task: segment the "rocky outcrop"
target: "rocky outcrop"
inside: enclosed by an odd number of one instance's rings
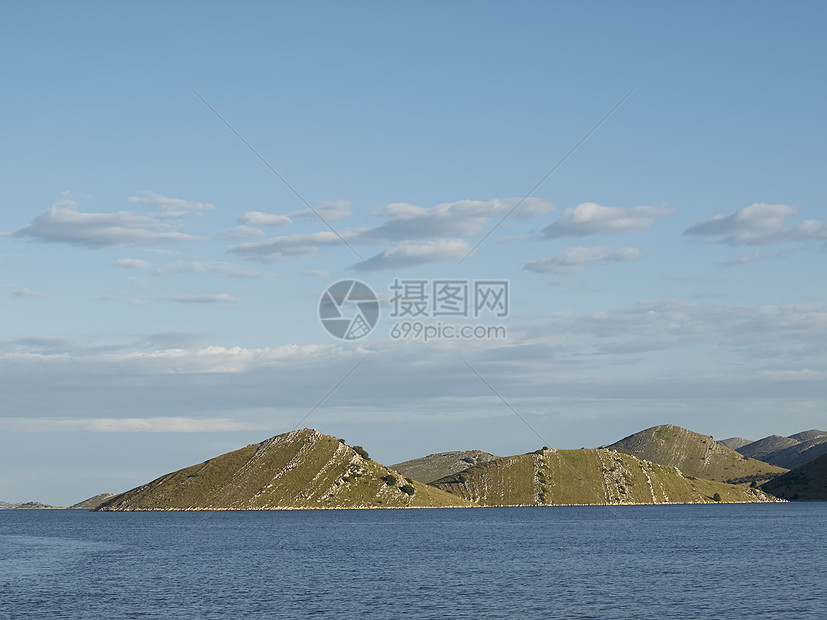
[[[433,454],[420,458],[407,461],[390,466],[404,475],[426,484],[447,476],[455,474],[474,466],[500,458],[492,454],[476,450],[469,451],[458,451]]]

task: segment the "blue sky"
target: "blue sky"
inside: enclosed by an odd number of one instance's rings
[[[102,491],[121,491],[178,468],[291,429],[299,422],[363,445],[386,464],[438,451],[475,448],[508,455],[546,444],[563,448],[600,445],[655,424],[674,423],[717,437],[787,434],[824,425],[827,318],[822,276],[827,239],[824,185],[824,7],[819,3],[533,3],[286,3],[31,4],[7,2],[0,34],[2,206],[0,220],[0,499],[70,503]],[[506,339],[426,342],[390,338],[389,286],[393,279],[508,279],[511,300]],[[361,341],[341,342],[327,335],[316,316],[320,294],[332,283],[349,277],[366,282],[383,300],[379,325]],[[299,193],[299,198],[199,99],[197,92]],[[521,205],[519,201],[623,99],[622,103]]]

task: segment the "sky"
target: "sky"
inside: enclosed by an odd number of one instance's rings
[[[445,450],[479,449],[505,456],[537,449],[597,447],[656,424],[673,423],[719,439],[737,435],[752,439],[825,427],[827,313],[822,266],[827,255],[825,77],[827,7],[820,3],[493,2],[415,3],[38,3],[6,2],[0,30],[0,180],[0,499],[68,505],[98,493],[123,491],[180,468],[296,428],[311,427],[365,447],[374,459],[389,464]],[[343,279],[363,282],[379,303],[369,333],[342,340],[328,332],[319,315],[323,291]],[[368,294],[333,297],[346,325],[367,312]],[[508,303],[479,306],[473,292],[494,282]],[[447,337],[445,328],[472,327],[469,337]]]

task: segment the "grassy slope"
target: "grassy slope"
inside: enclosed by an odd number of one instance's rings
[[[786,472],[785,469],[760,461],[747,458],[713,440],[711,436],[705,436],[674,425],[663,425],[650,428],[622,439],[609,447],[632,456],[670,467],[678,467],[685,475],[717,481],[723,481],[741,478],[766,476],[766,478]]]
[[[555,505],[580,504],[683,503],[708,503],[717,492],[723,502],[751,502],[772,500],[763,493],[746,485],[733,485],[685,476],[673,468],[640,460],[625,454],[606,449],[550,450],[539,453],[507,457],[483,464],[432,483],[436,487],[453,493],[480,505]]]
[[[163,476],[154,481],[118,496],[101,506],[99,510],[273,509],[308,508],[405,507],[440,507],[466,505],[465,501],[415,481],[408,483],[401,475],[380,464],[361,456],[349,446],[334,438],[308,428],[269,439]],[[412,496],[399,488],[409,483],[416,489]],[[393,474],[397,480],[391,486],[381,477]]]
[[[460,451],[432,454],[428,456],[399,463],[390,467],[403,474],[426,484],[446,476],[454,474],[479,464],[501,458],[489,453],[477,450]]]
[[[764,484],[762,488],[779,497],[790,500],[819,500],[823,501],[827,500],[827,453],[826,454]]]
[[[102,493],[70,506],[70,508],[75,509],[93,510],[105,502],[116,496],[111,493]]]

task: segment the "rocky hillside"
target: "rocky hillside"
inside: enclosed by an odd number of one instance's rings
[[[486,452],[473,450],[471,451],[458,451],[433,454],[420,458],[399,463],[391,466],[394,470],[398,471],[404,475],[426,484],[441,478],[458,473],[470,467],[501,458]]]
[[[100,511],[165,510],[260,510],[285,509],[438,507],[465,506],[469,503],[458,497],[418,482],[371,460],[362,448],[348,446],[345,442],[310,429],[303,429],[269,439],[163,476],[149,483],[112,498],[95,509]]]
[[[827,453],[827,433],[814,429],[786,437],[773,435],[736,449],[740,454],[789,469],[798,467]]]
[[[807,431],[803,431],[789,436],[789,438],[794,439],[801,442],[805,442],[821,438],[821,442],[827,440],[827,431],[823,431],[818,429],[812,429]]]
[[[793,501],[823,501],[827,500],[827,453],[795,469],[764,484],[762,488],[779,497]]]
[[[735,449],[739,454],[762,461],[769,462],[767,459],[772,457],[772,455],[785,449],[799,444],[799,441],[791,438],[777,435],[771,435]]]
[[[710,436],[705,436],[674,425],[660,425],[636,433],[617,442],[608,447],[632,456],[670,467],[677,467],[684,475],[722,482],[727,481],[762,481],[786,472],[784,468],[746,457],[722,445]]]
[[[732,450],[737,450],[742,447],[751,443],[753,441],[740,437],[733,437],[723,440],[719,440],[718,443]]]
[[[674,468],[646,461],[609,449],[582,449],[578,450],[541,450],[536,453],[507,457],[488,462],[433,482],[434,486],[483,506],[664,503],[755,502],[775,500],[763,492],[746,484],[734,485],[687,476]]]

